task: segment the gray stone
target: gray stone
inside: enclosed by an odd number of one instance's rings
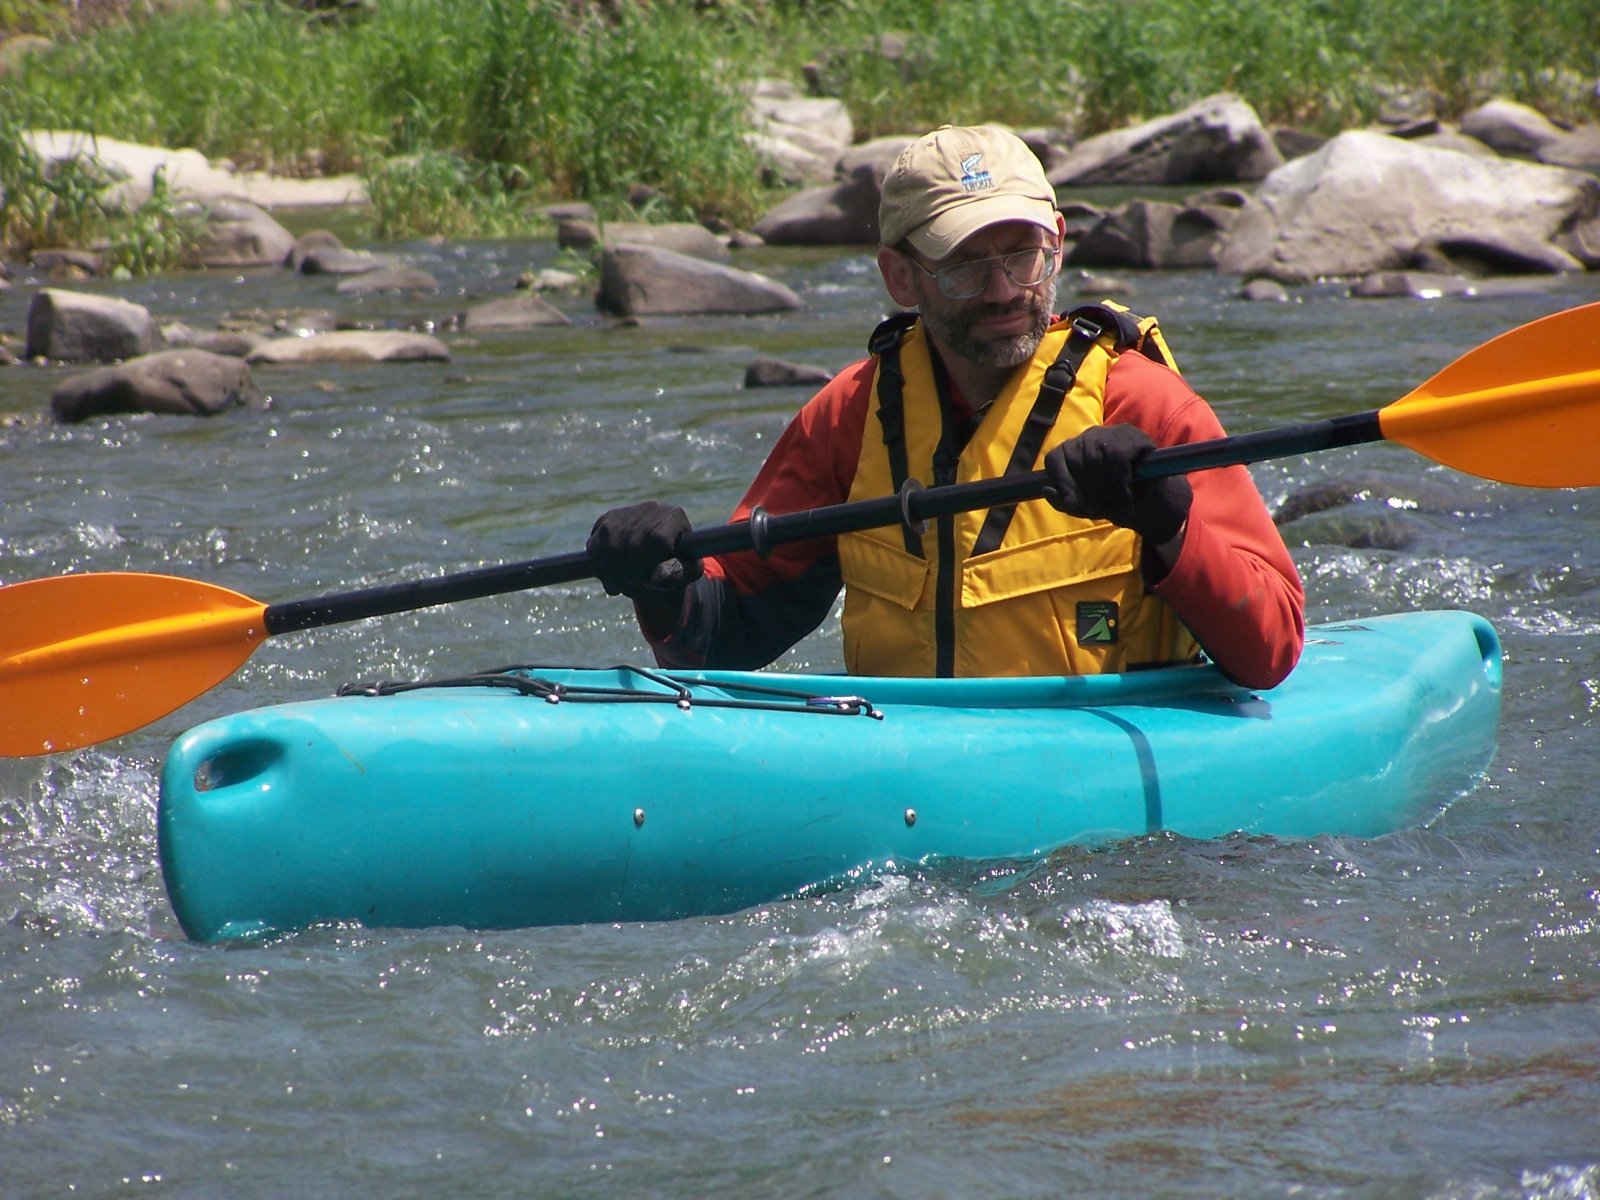
[[[835,184],[802,192],[785,200],[758,220],[752,231],[769,244],[834,245],[876,244],[879,236],[878,215],[882,178],[873,162],[861,162],[846,178]]]
[[[135,358],[115,366],[105,367],[66,379],[52,392],[51,409],[59,421],[72,423],[97,415],[144,412],[174,415],[213,416],[232,408],[261,405],[263,398],[248,367],[241,359],[193,349],[173,349]]]
[[[450,352],[443,342],[433,336],[403,331],[336,331],[308,337],[274,338],[248,354],[246,361],[253,364],[339,363],[352,364],[388,362],[450,361]]]
[[[1221,269],[1246,276],[1267,275],[1291,284],[1327,277],[1349,277],[1410,267],[1422,246],[1472,246],[1485,261],[1516,262],[1519,269],[1580,270],[1584,263],[1556,242],[1600,208],[1600,180],[1574,171],[1435,148],[1366,131],[1341,133],[1315,154],[1286,163],[1263,182],[1224,240],[1216,263]]]
[[[1484,143],[1499,154],[1523,158],[1535,158],[1543,146],[1560,138],[1564,131],[1531,106],[1504,99],[1494,99],[1469,111],[1462,116],[1460,124],[1461,132]]]
[[[516,295],[494,299],[472,307],[461,314],[460,323],[462,328],[470,332],[509,331],[556,325],[571,325],[571,320],[557,308],[530,292],[523,292]]]
[[[223,199],[215,202],[209,209],[199,246],[199,256],[203,265],[212,268],[233,267],[282,266],[288,261],[295,247],[294,236],[262,208],[243,200]]]
[[[1180,112],[1083,140],[1047,176],[1054,186],[1129,184],[1171,184],[1258,180],[1283,163],[1283,157],[1253,108],[1237,96],[1222,94],[1206,98]]]
[[[385,291],[414,292],[437,291],[439,287],[438,281],[429,271],[413,268],[385,268],[343,278],[335,287],[336,293],[368,293]]]
[[[601,310],[625,317],[676,314],[750,314],[794,310],[804,307],[797,294],[782,284],[758,274],[653,247],[622,244],[604,252],[596,304]]]
[[[45,288],[34,295],[28,307],[26,356],[73,362],[127,359],[153,352],[161,347],[161,336],[152,316],[145,307],[119,298]]]
[[[819,386],[832,379],[832,373],[821,368],[770,357],[759,357],[747,365],[743,383],[746,388],[792,386]]]

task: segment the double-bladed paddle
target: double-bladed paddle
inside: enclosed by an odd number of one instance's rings
[[[115,738],[170,713],[235,673],[267,636],[594,577],[586,553],[578,552],[269,606],[215,585],[166,575],[91,572],[0,586],[0,756],[17,757],[68,750]],[[1139,462],[1138,475],[1152,477],[1261,461],[1379,440],[1393,441],[1460,471],[1512,484],[1544,488],[1600,485],[1600,304],[1591,304],[1530,322],[1472,349],[1404,397],[1379,410],[1153,451]],[[746,551],[1042,497],[1047,476],[1037,472],[926,489],[788,514],[756,513],[752,520],[691,531],[680,540],[680,552],[700,556]]]

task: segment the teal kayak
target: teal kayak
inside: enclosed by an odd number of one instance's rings
[[[1207,665],[1094,677],[938,680],[794,674],[522,667],[431,685],[370,685],[336,697],[267,707],[203,723],[177,740],[164,763],[158,823],[161,864],[175,914],[191,938],[214,941],[341,921],[383,927],[459,926],[482,929],[572,923],[658,920],[722,913],[911,863],[1031,859],[1068,844],[1096,846],[1163,830],[1202,840],[1240,832],[1288,839],[1377,836],[1424,821],[1477,781],[1493,756],[1500,705],[1501,647],[1493,627],[1470,612],[1421,612],[1311,627],[1301,663],[1282,685],[1263,692],[1236,687]]]

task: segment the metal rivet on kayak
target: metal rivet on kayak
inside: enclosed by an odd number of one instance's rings
[[[635,808],[633,816],[634,823],[636,827],[642,827],[646,818],[645,810],[642,808]]]
[[[904,816],[905,822],[908,827],[912,826],[916,823],[917,817],[917,812],[913,809],[909,808],[905,810]]]

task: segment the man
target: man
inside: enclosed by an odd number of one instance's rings
[[[768,664],[821,624],[843,585],[845,662],[850,673],[943,676],[1093,673],[1191,661],[1201,648],[1227,676],[1248,687],[1273,687],[1293,668],[1303,643],[1303,590],[1294,565],[1245,468],[1237,466],[1154,480],[1134,479],[1134,465],[1153,448],[1223,436],[1213,410],[1162,360],[1159,332],[1107,307],[1052,318],[1064,225],[1039,161],[1021,140],[998,128],[944,126],[906,148],[884,179],[878,266],[891,298],[912,312],[884,322],[870,341],[871,357],[842,371],[801,409],[778,442],[733,517],[744,520],[756,505],[777,514],[892,494],[909,479],[937,485],[1043,468],[1051,481],[1047,499],[939,518],[923,530],[895,527],[777,547],[767,559],[745,552],[702,561],[675,557],[674,543],[690,526],[682,510],[652,501],[606,512],[591,532],[587,551],[606,592],[632,597],[643,630],[663,666],[753,668]]]

